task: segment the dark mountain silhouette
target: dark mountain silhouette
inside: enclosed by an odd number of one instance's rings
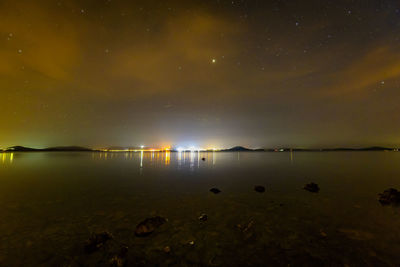
[[[13,146],[8,148],[4,151],[9,152],[43,152],[70,151],[93,151],[92,149],[83,147],[75,146],[68,146],[52,147],[41,149],[32,148],[28,147],[20,146]]]
[[[93,151],[92,149],[78,146],[61,146],[59,147],[51,147],[43,149],[43,151]]]
[[[308,152],[321,152],[340,151],[379,151],[394,150],[394,148],[392,148],[373,146],[375,147],[355,148],[348,148],[344,147],[332,148],[309,149],[305,148],[291,148],[271,149],[266,149],[266,151],[274,152],[275,151],[286,151],[303,152],[301,151]]]
[[[38,149],[32,148],[21,146],[13,146],[8,148],[7,147],[6,151],[22,151],[20,152],[27,151],[37,151],[41,149]]]
[[[236,146],[228,149],[224,149],[220,151],[227,151],[225,152],[234,151],[254,151],[254,150],[240,146]]]

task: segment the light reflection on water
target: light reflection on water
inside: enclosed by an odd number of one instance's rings
[[[2,159],[2,164],[12,164],[14,160],[14,153],[2,153],[1,157]]]
[[[130,152],[92,152],[92,160],[97,161],[101,160],[106,161],[110,159],[120,160],[122,159],[132,161],[132,164],[136,164],[142,169],[147,167],[156,165],[166,167],[170,165],[172,160],[173,165],[178,167],[178,169],[182,167],[188,168],[191,170],[198,169],[202,165],[203,161],[207,164],[212,164],[214,167],[217,163],[217,158],[218,152],[211,152],[189,151],[173,152],[167,151],[163,152],[149,151],[139,151],[135,152],[134,151]],[[238,161],[240,160],[239,153],[238,154]]]
[[[167,151],[165,153],[165,165],[169,165],[170,163],[170,153],[171,152]]]

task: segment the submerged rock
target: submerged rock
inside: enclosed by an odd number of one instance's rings
[[[345,234],[347,238],[355,240],[363,241],[370,240],[374,238],[374,236],[372,233],[366,232],[356,229],[338,229],[339,232]]]
[[[209,192],[215,193],[213,194],[217,194],[221,192],[222,191],[217,188],[213,188],[209,190],[211,191]]]
[[[113,238],[111,234],[107,232],[103,232],[99,233],[93,233],[91,237],[87,240],[84,247],[86,253],[92,253],[103,247],[105,243]]]
[[[203,161],[205,161],[207,159],[203,157],[202,160]]]
[[[318,185],[312,182],[313,183],[306,184],[304,187],[304,189],[310,192],[316,193],[319,192],[320,189]]]
[[[382,205],[399,205],[400,203],[400,192],[397,190],[393,188],[389,188],[382,193],[378,194],[379,197],[378,200],[381,204]]]
[[[167,219],[160,216],[155,216],[157,217],[148,218],[138,224],[135,231],[135,235],[139,237],[144,237],[149,235],[162,225],[167,222]]]
[[[241,224],[236,225],[236,226],[242,233],[245,240],[252,238],[254,235],[253,227],[254,223],[254,222],[252,219],[250,222],[243,225]]]
[[[261,193],[265,192],[265,187],[260,185],[258,185],[254,187],[254,190],[257,192]]]
[[[244,233],[248,232],[251,228],[252,230],[253,224],[254,226],[254,222],[252,219],[250,222],[244,225],[240,224],[237,225],[237,228]]]
[[[122,258],[118,256],[114,256],[110,261],[110,266],[113,267],[124,267],[125,265],[125,259]]]
[[[122,247],[119,253],[113,257],[110,261],[110,265],[113,267],[122,267],[126,266],[126,260],[128,251],[128,247],[124,246],[125,247]]]
[[[171,248],[169,246],[165,246],[167,247],[164,247],[163,251],[166,253],[170,253],[171,252]]]
[[[320,230],[320,233],[321,237],[326,238],[327,236],[326,232],[325,232],[322,230]]]
[[[203,222],[207,221],[208,219],[208,218],[207,214],[201,214],[198,219]]]

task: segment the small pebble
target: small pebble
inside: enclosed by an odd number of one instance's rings
[[[261,193],[265,192],[265,187],[260,185],[258,185],[254,187],[254,190],[257,192]]]
[[[209,192],[214,192],[212,193],[217,194],[221,192],[222,191],[217,188],[213,188],[209,190],[211,191]]]
[[[312,182],[313,183],[306,184],[304,187],[304,189],[310,192],[314,193],[318,193],[320,189],[318,185]]]
[[[327,238],[327,235],[324,231],[320,230],[320,232],[321,236],[325,238],[326,236]]]

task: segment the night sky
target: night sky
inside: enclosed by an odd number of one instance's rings
[[[240,145],[255,147],[278,147],[282,146],[313,147],[386,145],[400,145],[400,1],[358,0],[269,1],[265,0],[217,1],[155,1],[151,0],[137,1],[103,0],[81,1],[53,1],[41,0],[29,1],[1,0],[0,8],[0,147],[19,145],[41,147],[58,145],[109,146],[167,145],[217,147]]]

